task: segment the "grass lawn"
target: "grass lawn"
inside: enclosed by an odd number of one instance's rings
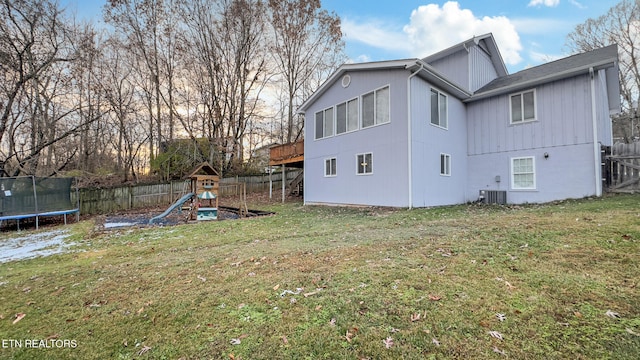
[[[134,229],[103,230],[91,220],[63,227],[71,233],[65,241],[76,243],[68,253],[0,264],[0,359],[491,359],[636,359],[640,358],[640,195],[620,195],[548,204],[504,207],[467,205],[420,209],[349,208],[304,206],[300,203],[274,204],[249,204],[250,208],[276,211],[276,215],[250,219]],[[0,233],[0,241],[26,233]]]

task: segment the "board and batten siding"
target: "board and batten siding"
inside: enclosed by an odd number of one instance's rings
[[[346,72],[352,78],[348,87],[343,87],[339,78],[315,103],[310,105],[305,114],[305,162],[304,166],[305,204],[350,204],[404,207],[408,205],[407,175],[408,171],[407,150],[407,70],[393,70],[385,69],[376,71]],[[388,85],[390,90],[390,122],[321,139],[315,139],[315,113]],[[373,153],[373,173],[369,175],[357,175],[357,154]],[[324,177],[324,163],[327,158],[336,158],[337,168],[336,176]],[[358,116],[362,116],[360,107]]]
[[[467,152],[464,146],[467,134],[466,112],[464,104],[459,100],[440,89],[415,76],[412,80],[411,98],[412,124],[412,180],[413,207],[422,207],[465,203],[464,191],[467,179]],[[432,88],[447,95],[448,113],[448,127],[444,129],[431,124],[430,113],[431,99],[430,94]],[[447,154],[451,156],[451,176],[440,175],[440,154]]]
[[[579,198],[596,194],[596,162],[594,150],[591,80],[589,75],[582,75],[571,78],[536,86],[536,121],[516,125],[509,123],[509,94],[493,97],[468,104],[468,171],[470,175],[467,189],[468,201],[477,200],[479,190],[506,190],[509,203],[535,203],[567,198]],[[611,143],[611,128],[607,101],[605,71],[600,71],[595,78],[596,101],[600,110],[596,115],[598,131],[597,140],[606,145]],[[514,190],[511,186],[511,159],[517,157],[533,157],[535,162],[535,174],[536,188],[532,190]]]
[[[469,89],[469,56],[466,50],[461,50],[442,58],[431,62],[429,64],[449,80],[458,85],[466,89]]]
[[[500,152],[592,143],[593,139],[591,108],[590,84],[588,75],[584,75],[523,90],[535,90],[536,120],[520,124],[510,124],[510,115],[509,94],[502,95],[493,97],[468,104],[468,120],[469,132],[467,144],[469,155],[477,155]]]
[[[499,76],[498,75],[489,55],[487,52],[478,46],[475,46],[470,49],[469,58],[470,65],[471,72],[470,70],[469,89],[473,93]]]

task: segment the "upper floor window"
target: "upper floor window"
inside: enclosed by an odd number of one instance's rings
[[[447,115],[447,96],[439,91],[432,89],[431,92],[431,124],[441,127],[446,129],[448,126]]]
[[[362,122],[361,127],[364,128],[375,125],[390,122],[390,95],[389,86],[384,87],[363,95],[362,98]]]
[[[315,139],[319,139],[332,136],[334,135],[334,119],[333,107],[320,111],[315,114]]]
[[[336,134],[341,134],[347,132],[353,131],[358,129],[358,99],[355,99],[336,105]]]
[[[510,95],[510,103],[511,123],[514,124],[536,120],[535,90],[531,90],[519,93]]]

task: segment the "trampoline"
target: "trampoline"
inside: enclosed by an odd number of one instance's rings
[[[79,201],[77,185],[75,191],[75,205],[71,198],[72,178],[40,178],[32,176],[24,176],[22,177],[0,178],[0,228],[7,221],[16,220],[18,231],[20,227],[20,220],[34,218],[36,230],[39,225],[39,217],[63,216],[65,225],[67,223],[67,215],[76,214],[76,221],[79,221]]]

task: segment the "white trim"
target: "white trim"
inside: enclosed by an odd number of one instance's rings
[[[598,139],[597,109],[596,102],[596,97],[595,76],[593,66],[589,70],[590,77],[591,95],[592,126],[593,128],[593,148],[594,158],[595,190],[596,196],[602,196],[602,184],[600,150]]]
[[[509,112],[509,125],[516,125],[533,122],[537,121],[537,114],[538,116],[537,107],[537,93],[535,87],[534,89],[530,89],[518,92],[508,94]],[[534,115],[532,119],[525,119],[524,116],[525,111],[524,106],[524,94],[528,93],[533,92],[533,107]],[[520,121],[514,122],[513,118],[512,97],[520,95],[521,111],[522,118]]]
[[[444,130],[448,130],[449,118],[449,95],[435,87],[431,86],[429,93],[429,117],[431,117],[431,106],[433,105],[431,102],[431,96],[432,92],[437,93],[438,102],[437,107],[438,105],[438,124],[434,124],[431,118],[429,120],[429,124],[433,126]],[[446,106],[446,116],[444,121],[447,123],[443,127],[440,123],[440,95],[445,96]]]
[[[387,124],[391,123],[391,88],[390,84],[387,84],[364,93],[359,96],[360,100],[359,105],[359,120],[358,129],[361,130],[367,129],[375,126]],[[388,115],[388,121],[384,122],[377,122],[377,93],[381,90],[386,88],[388,89]],[[363,97],[370,94],[373,94],[373,124],[366,126],[363,125],[364,117],[364,104]]]
[[[536,177],[537,177],[536,170],[535,156],[521,156],[519,157],[514,157],[510,158],[510,184],[512,190],[537,190],[537,186]],[[514,167],[513,169],[514,164],[514,160],[522,160],[525,159],[532,159],[532,167],[533,183],[532,187],[515,187],[515,180]]]
[[[335,105],[335,136],[337,136],[353,132],[360,130],[360,117],[361,111],[360,98],[361,97],[357,96],[350,99],[339,103]],[[338,106],[344,104],[345,104],[346,108],[346,116],[347,114],[345,126],[348,129],[344,132],[340,133],[337,132],[338,122],[338,109],[337,111]],[[356,104],[358,113],[356,119],[356,128],[353,130],[348,130],[349,116],[348,118],[349,111],[348,104],[353,101],[356,101]]]
[[[337,175],[337,158],[335,157],[327,157],[329,158],[325,158],[323,163],[324,167],[324,177],[336,177]],[[327,174],[327,161],[332,161],[330,160],[334,160],[336,165],[334,174]],[[330,168],[332,168],[331,165],[330,163]]]
[[[373,153],[371,152],[366,152],[364,153],[360,153],[356,154],[356,175],[359,176],[363,176],[372,175],[373,173],[373,164],[372,166],[373,160]],[[367,164],[370,165],[371,171],[366,173],[366,165],[364,169],[365,171],[365,172],[360,173],[359,170],[360,165],[359,160],[359,156],[364,156],[363,160],[366,160],[366,155],[370,155],[370,158],[371,164]]]
[[[440,174],[441,176],[450,177],[451,175],[451,155],[446,153],[440,153],[439,162],[440,170]],[[442,169],[442,161],[444,155],[445,161],[445,171],[443,174]]]

